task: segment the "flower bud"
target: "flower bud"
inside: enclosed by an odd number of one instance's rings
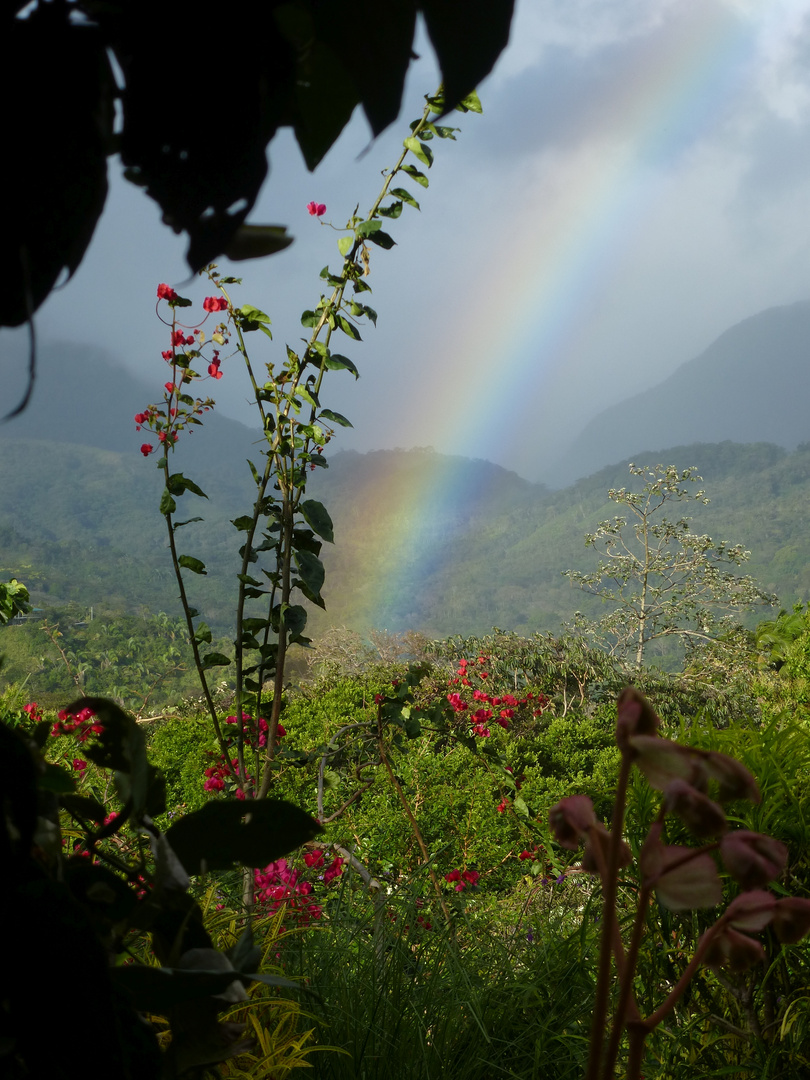
[[[737,760],[727,755],[714,751],[710,751],[704,755],[704,765],[710,777],[718,781],[720,786],[718,794],[719,801],[723,802],[739,798],[744,798],[758,804],[761,800],[760,793],[755,779],[748,769]]]
[[[628,748],[628,740],[634,735],[655,735],[660,725],[660,720],[645,697],[634,686],[626,686],[618,698],[617,710],[616,740],[620,750],[624,753]]]
[[[731,875],[746,889],[754,889],[766,884],[779,876],[784,870],[787,860],[787,849],[784,844],[773,838],[746,830],[738,830],[726,835],[720,843],[720,850],[724,865]]]
[[[576,850],[581,840],[592,826],[597,823],[591,800],[586,796],[576,795],[565,798],[549,810],[549,822],[558,844],[570,850]]]
[[[630,747],[635,753],[634,762],[652,787],[662,791],[675,780],[681,780],[698,790],[705,790],[707,783],[707,777],[701,756],[691,748],[660,737],[648,735],[636,735],[630,737],[628,741]]]
[[[666,846],[656,840],[644,844],[640,858],[640,868],[645,882],[655,888],[659,902],[671,910],[683,910],[716,906],[722,901],[722,885],[714,861],[710,855],[680,846]]]
[[[773,914],[773,925],[775,934],[780,942],[788,944],[796,943],[810,931],[810,900],[793,897],[787,897],[776,902]]]
[[[737,930],[749,932],[758,932],[771,922],[774,915],[776,900],[772,893],[762,890],[751,890],[742,893],[731,902],[726,910],[726,914],[732,927]]]
[[[703,962],[708,966],[716,968],[725,966],[734,972],[744,972],[756,964],[765,961],[764,949],[760,943],[745,935],[727,926],[715,937],[708,949]]]
[[[602,874],[603,868],[607,867],[612,834],[601,823],[596,822],[589,831],[584,850],[582,862],[583,869],[590,874]],[[624,867],[632,863],[632,853],[627,843],[622,839],[619,843],[618,856],[618,867]]]
[[[724,812],[720,806],[682,779],[675,779],[667,785],[664,791],[664,809],[677,815],[694,835],[701,838],[718,836],[727,831],[728,825]]]

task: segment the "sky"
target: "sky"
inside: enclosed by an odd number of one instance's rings
[[[422,204],[389,225],[397,247],[372,251],[370,303],[380,316],[358,344],[340,341],[362,374],[330,373],[321,403],[349,417],[355,428],[340,431],[338,447],[359,450],[431,446],[440,452],[489,459],[532,480],[547,476],[584,425],[602,409],[659,382],[735,323],[766,308],[810,298],[810,0],[517,0],[510,44],[479,92],[485,112],[447,118],[461,129],[456,142],[437,142],[429,190],[403,182]],[[428,42],[420,35],[399,122],[374,142],[359,112],[314,175],[307,172],[290,132],[283,132],[270,144],[270,174],[250,221],[285,224],[297,240],[288,251],[266,260],[219,266],[245,279],[234,299],[262,308],[273,319],[274,343],[257,342],[256,360],[278,360],[304,336],[299,314],[318,303],[322,266],[339,267],[336,238],[355,205],[370,206],[408,128],[439,80]],[[156,401],[164,381],[167,332],[155,315],[155,286],[164,281],[198,301],[212,290],[187,275],[184,240],[161,225],[156,204],[123,180],[113,160],[108,204],[81,268],[39,311],[36,328],[40,343],[76,342],[101,348],[152,384]],[[223,380],[205,385],[226,415],[252,423],[248,388],[235,360],[223,363]],[[24,383],[25,333],[0,331],[0,374],[11,400]],[[323,225],[305,212],[311,199],[328,206]],[[227,153],[227,135],[211,131],[212,153]],[[32,410],[48,387],[38,384]]]

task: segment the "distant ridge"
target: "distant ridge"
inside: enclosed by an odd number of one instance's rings
[[[810,300],[787,306],[771,308],[739,323],[725,332],[698,357],[684,364],[660,384],[605,410],[588,424],[545,480],[559,487],[613,463],[639,455],[646,449],[698,443],[716,443],[728,440],[738,443],[770,442],[791,450],[810,439]]]

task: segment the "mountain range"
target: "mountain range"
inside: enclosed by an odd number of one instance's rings
[[[803,362],[803,340],[810,340],[810,303],[767,311],[732,328],[704,353],[658,387],[607,411],[584,429],[556,478],[590,467],[590,476],[555,491],[490,463],[420,451],[337,452],[311,479],[308,492],[326,504],[335,524],[336,545],[324,545],[327,613],[313,612],[311,625],[315,635],[330,625],[397,630],[416,628],[435,635],[487,632],[493,625],[526,633],[539,629],[555,630],[577,610],[598,610],[560,574],[566,568],[588,569],[595,561],[582,536],[617,511],[605,493],[628,483],[627,459],[698,467],[712,502],[695,516],[695,527],[719,539],[742,543],[753,551],[748,570],[786,604],[810,597],[810,446],[804,443],[804,405],[810,385],[810,366]],[[132,416],[149,401],[151,390],[103,354],[74,345],[40,350],[34,406],[0,428],[0,576],[16,575],[29,584],[36,604],[45,608],[70,602],[112,610],[177,612],[176,586],[170,573],[164,523],[158,512],[161,484],[152,461],[140,457]],[[191,580],[192,599],[213,629],[229,629],[237,536],[228,521],[246,511],[254,489],[245,461],[261,434],[215,413],[179,444],[177,466],[206,490],[208,501],[185,495],[189,513],[206,519],[181,531],[186,552],[204,560],[210,574]]]
[[[715,442],[771,442],[791,450],[810,438],[807,404],[810,399],[810,301],[768,309],[729,328],[699,356],[682,365],[662,383],[604,410],[586,425],[560,459],[543,475],[547,483],[567,484],[613,462],[671,446]]]

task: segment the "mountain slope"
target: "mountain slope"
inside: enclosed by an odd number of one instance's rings
[[[555,485],[568,483],[613,461],[644,456],[645,449],[705,442],[771,442],[790,450],[810,438],[807,403],[810,398],[810,302],[769,309],[741,322],[722,334],[703,354],[678,368],[674,374],[658,385],[602,412],[585,427],[553,471]]]

